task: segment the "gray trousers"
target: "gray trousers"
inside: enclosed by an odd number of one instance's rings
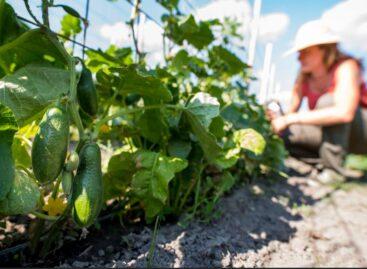
[[[328,126],[304,125],[300,125],[298,124],[290,126],[282,135],[286,147],[292,156],[303,158],[321,158],[321,161],[325,167],[333,168],[338,172],[343,165],[344,160],[346,153],[367,154],[367,109],[359,107],[353,120],[351,123],[339,124]],[[333,105],[333,96],[329,94],[325,94],[317,101],[316,109],[324,108]]]

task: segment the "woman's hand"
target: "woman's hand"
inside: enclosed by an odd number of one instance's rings
[[[277,113],[274,111],[268,108],[266,108],[265,112],[266,116],[269,121],[273,121],[274,119],[278,117]]]
[[[272,124],[273,131],[278,134],[284,130],[288,127],[293,124],[301,124],[302,122],[302,115],[299,113],[291,113],[283,116],[278,117],[273,120],[272,120],[271,124]]]
[[[281,116],[274,119],[271,122],[273,130],[276,134],[278,134],[280,133],[288,127],[287,115],[283,116]]]

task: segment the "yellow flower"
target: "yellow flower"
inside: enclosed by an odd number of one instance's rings
[[[100,131],[103,133],[108,133],[110,131],[110,127],[106,124],[104,124],[100,127]]]
[[[66,203],[64,199],[58,198],[54,199],[51,197],[50,196],[47,202],[43,207],[43,210],[47,212],[49,216],[55,216],[60,215],[64,211],[66,207]]]

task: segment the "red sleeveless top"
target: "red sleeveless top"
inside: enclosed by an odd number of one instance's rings
[[[337,68],[343,61],[342,61],[338,63],[332,68],[332,82],[330,86],[323,92],[317,92],[313,91],[309,88],[309,84],[307,81],[303,82],[302,87],[302,96],[307,98],[308,100],[308,105],[310,110],[313,110],[316,106],[318,100],[323,94],[328,93],[333,93],[335,89],[335,72]],[[367,108],[367,87],[365,82],[363,81],[360,86],[360,105],[365,108]]]

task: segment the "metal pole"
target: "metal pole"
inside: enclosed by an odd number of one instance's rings
[[[256,46],[258,31],[259,25],[259,21],[261,9],[261,6],[262,0],[256,0],[254,1],[253,14],[253,18],[251,24],[250,42],[249,43],[248,61],[247,61],[250,66],[253,66],[255,57]]]
[[[144,51],[144,35],[146,20],[146,15],[143,13],[141,13],[140,18],[139,24],[138,41],[139,42],[138,47],[139,47],[139,51],[142,52]]]
[[[261,79],[261,83],[259,95],[259,101],[262,105],[266,100],[267,88],[268,87],[269,75],[271,63],[272,52],[273,48],[273,44],[271,43],[267,43],[266,46],[265,53],[264,62]]]
[[[271,65],[269,77],[268,90],[267,88],[266,98],[265,96],[266,100],[270,99],[268,97],[272,98],[276,95],[274,95],[275,78],[276,66],[274,63],[272,64]]]

